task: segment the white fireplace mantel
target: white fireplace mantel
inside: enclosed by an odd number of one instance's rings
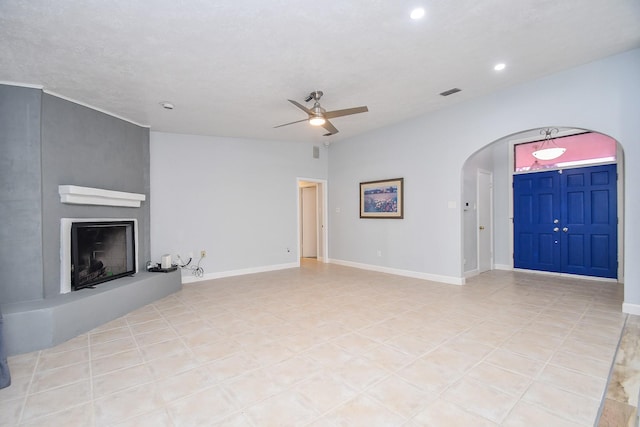
[[[95,205],[111,206],[130,207],[140,207],[142,202],[147,197],[143,194],[117,191],[95,188],[70,185],[59,185],[60,203],[72,204]]]

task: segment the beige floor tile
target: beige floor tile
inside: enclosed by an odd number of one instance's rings
[[[326,366],[334,367],[347,361],[355,357],[354,355],[343,348],[329,342],[330,343],[325,343],[319,344],[309,349],[305,354],[308,357]]]
[[[112,355],[113,354],[136,349],[137,345],[133,337],[129,336],[129,337],[122,338],[111,341],[93,344],[90,346],[91,358],[96,359]]]
[[[304,425],[312,421],[319,415],[305,397],[294,391],[286,391],[286,392],[276,395],[249,407],[243,411],[248,419],[256,426],[273,427],[300,426]]]
[[[421,412],[411,420],[411,427],[423,426],[426,427],[438,426],[455,427],[467,427],[471,426],[478,427],[498,427],[498,424],[474,414],[465,411],[453,403],[447,401],[442,399],[438,399]]]
[[[19,425],[26,427],[40,427],[44,426],[49,427],[89,426],[93,426],[93,419],[94,415],[92,403],[84,403],[77,406],[46,416],[22,423]]]
[[[279,384],[269,375],[262,369],[258,369],[238,377],[225,382],[221,384],[222,389],[232,398],[234,402],[238,402],[242,406],[248,406],[273,396],[283,391],[286,388]]]
[[[277,383],[282,385],[285,387],[289,387],[304,380],[324,368],[323,366],[309,358],[301,356],[297,356],[264,368],[264,371],[273,378]]]
[[[144,414],[161,409],[164,403],[162,399],[158,394],[153,384],[147,384],[135,387],[94,400],[94,406],[96,427],[108,426]]]
[[[16,426],[24,406],[23,423],[34,425],[144,426],[220,425],[258,427],[264,425],[303,424],[318,427],[350,425],[455,426],[494,426],[504,418],[503,426],[534,425],[592,425],[625,317],[619,312],[623,294],[619,285],[517,272],[491,271],[468,279],[466,287],[454,286],[304,260],[300,268],[186,284],[183,290],[55,347],[9,358],[13,381],[11,388],[0,390],[0,425]]]
[[[574,353],[559,351],[549,360],[549,364],[580,372],[597,377],[606,378],[608,377],[611,365],[611,361],[607,361],[600,359],[596,359],[588,357],[583,357]]]
[[[57,412],[63,411],[91,400],[91,385],[89,380],[85,380],[49,390],[40,393],[28,395],[24,408],[22,416],[23,421],[33,420],[33,419]]]
[[[214,386],[217,382],[210,372],[205,367],[200,367],[165,378],[157,382],[157,389],[164,402],[169,403],[185,397],[210,387]]]
[[[357,391],[353,388],[349,386],[341,379],[329,370],[325,370],[316,373],[295,386],[295,390],[301,394],[311,403],[318,413],[323,413],[351,399],[357,395]]]
[[[453,350],[457,352],[471,356],[479,360],[483,358],[493,351],[494,351],[496,347],[488,345],[462,337],[456,337],[443,344],[439,347],[443,349]]]
[[[357,390],[362,390],[370,386],[390,374],[390,372],[381,367],[374,362],[363,357],[357,357],[335,366],[332,368],[336,375],[340,377],[347,384]]]
[[[473,380],[463,378],[448,388],[441,396],[442,398],[458,405],[467,411],[488,419],[499,424],[506,416],[511,409],[515,404],[518,398]]]
[[[112,424],[112,427],[175,427],[167,411],[163,408],[152,412],[140,415],[118,423]]]
[[[411,362],[415,360],[415,357],[407,354],[395,348],[385,345],[380,345],[363,354],[364,357],[374,362],[380,366],[390,371],[396,371],[407,365]]]
[[[335,409],[324,417],[338,426],[348,426],[389,427],[401,426],[407,421],[404,417],[392,412],[383,405],[374,399],[364,395],[360,395]]]
[[[447,369],[452,369],[462,373],[466,372],[480,361],[482,357],[468,353],[459,352],[445,346],[441,346],[421,358],[426,361],[443,367]]]
[[[201,364],[193,357],[192,353],[188,351],[176,353],[165,357],[154,359],[146,363],[146,364],[153,375],[158,379],[166,378],[192,369],[197,367]]]
[[[519,401],[502,424],[503,427],[519,427],[542,426],[565,427],[575,427],[584,426],[588,424],[578,424],[560,417],[545,410],[538,406],[524,401]]]
[[[592,424],[595,420],[600,404],[599,400],[592,399],[540,382],[534,382],[523,396],[522,400],[539,406],[552,413],[569,420],[582,424]]]
[[[147,346],[171,340],[178,338],[177,333],[173,329],[165,328],[141,334],[135,335],[135,339],[140,347]]]
[[[165,319],[160,318],[158,319],[150,320],[145,322],[137,323],[130,325],[130,329],[133,334],[136,335],[153,331],[167,328],[168,324]]]
[[[550,348],[537,342],[513,341],[509,340],[501,345],[501,349],[503,349],[523,356],[545,362],[556,353],[556,348]]]
[[[367,389],[366,393],[381,403],[387,408],[396,413],[406,418],[409,418],[426,407],[428,404],[437,399],[437,394],[425,391],[395,375],[393,375]]]
[[[127,368],[144,363],[143,359],[138,350],[134,349],[97,359],[91,361],[91,371],[93,376],[97,376],[106,374],[110,372]]]
[[[176,354],[183,354],[189,350],[178,337],[170,340],[156,343],[145,346],[139,347],[140,352],[146,362]]]
[[[216,337],[211,337],[208,343],[191,348],[191,352],[196,360],[200,363],[208,363],[228,356],[243,350],[243,346],[237,342],[229,338],[216,341],[212,340]]]
[[[419,359],[404,368],[400,369],[397,374],[407,381],[425,391],[432,393],[438,394],[459,379],[463,374],[457,370],[444,367],[427,361],[423,359]]]
[[[89,361],[89,351],[86,347],[58,353],[42,354],[38,360],[37,371],[41,371],[60,368],[67,366]]]
[[[512,372],[486,362],[482,362],[470,370],[465,377],[471,378],[485,385],[519,398],[524,391],[528,388],[532,381],[532,378]]]
[[[90,373],[89,375],[90,367],[88,361],[79,364],[66,366],[61,368],[54,369],[43,371],[38,371],[34,374],[29,391],[30,394],[37,393],[66,385],[80,381],[89,379]]]
[[[210,372],[214,379],[219,382],[245,374],[260,367],[260,365],[256,359],[248,355],[244,352],[239,352],[214,361],[205,365],[206,369]]]
[[[544,365],[542,361],[533,359],[502,349],[498,349],[487,357],[484,361],[499,367],[525,376],[534,377],[541,371]]]
[[[366,336],[381,343],[401,334],[398,331],[391,327],[383,324],[374,324],[376,325],[369,326],[359,330],[358,333],[365,336]]]
[[[606,379],[589,375],[552,365],[547,365],[537,379],[537,380],[586,397],[600,401],[603,397],[603,393],[607,383]]]
[[[355,355],[362,355],[372,349],[378,346],[380,344],[378,342],[372,339],[357,333],[349,333],[351,334],[344,335],[333,340],[332,339],[332,343],[342,348]]]
[[[89,337],[90,344],[93,345],[125,338],[131,337],[131,332],[128,326],[110,329],[102,331],[94,331],[90,332]]]
[[[214,422],[209,425],[216,427],[247,427],[251,426],[250,421],[244,413],[235,413],[221,420]]]
[[[133,387],[152,382],[154,378],[149,371],[148,367],[143,364],[139,364],[134,366],[110,372],[103,375],[94,376],[92,380],[94,398],[99,398]]]
[[[434,349],[441,342],[433,343],[426,341],[411,334],[405,334],[388,339],[384,344],[390,346],[411,356],[418,357]]]

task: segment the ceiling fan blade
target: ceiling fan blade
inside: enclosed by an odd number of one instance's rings
[[[367,106],[360,106],[362,107],[357,107],[339,110],[329,111],[324,113],[325,118],[329,119],[343,116],[361,113],[368,112]]]
[[[305,119],[304,119],[288,123],[276,126],[273,127],[276,128],[277,128],[290,125],[293,124],[302,122],[310,120],[307,118]]]
[[[291,99],[287,100],[290,102],[307,113],[308,114],[312,114],[312,111],[301,104],[293,100],[289,100]]]
[[[330,120],[326,120],[324,124],[322,126],[324,129],[328,131],[328,133],[323,135],[324,136],[329,136],[335,134],[339,132],[335,126],[328,121]]]

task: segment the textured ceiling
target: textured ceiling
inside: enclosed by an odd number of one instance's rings
[[[394,123],[532,79],[640,46],[640,2],[636,0],[398,0],[325,0],[317,3],[294,0],[165,0],[143,1],[119,0],[0,0],[0,81],[33,85],[160,131],[279,140],[333,142]],[[370,112],[331,120],[341,133],[322,138],[323,130],[301,123],[276,129],[272,126],[306,118],[304,113],[286,101],[292,99],[304,104],[304,98],[312,90],[323,90],[322,106],[329,110],[368,105]],[[426,17],[418,22],[409,19],[410,9],[418,4],[426,9]],[[446,98],[438,94],[455,86],[463,91]],[[499,73],[492,70],[496,62],[506,62],[507,68]],[[169,100],[176,108],[169,112],[158,104]]]

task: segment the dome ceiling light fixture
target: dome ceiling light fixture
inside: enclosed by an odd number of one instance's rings
[[[557,158],[561,156],[566,152],[566,148],[559,147],[556,143],[552,138],[552,133],[558,133],[558,128],[547,128],[540,130],[540,134],[546,136],[540,145],[537,150],[532,153],[535,158],[539,160],[552,160]]]

